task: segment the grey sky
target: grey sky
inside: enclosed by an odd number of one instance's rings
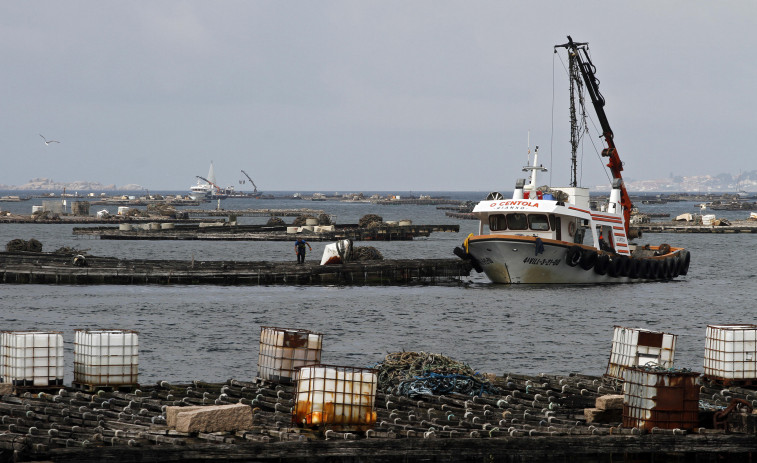
[[[521,173],[529,128],[532,145],[540,145],[543,164],[548,165],[552,148],[554,183],[568,183],[567,82],[560,60],[553,60],[552,47],[570,36],[588,42],[628,180],[757,170],[753,145],[757,122],[757,2],[751,1],[529,1],[163,1],[151,2],[53,1],[20,2],[0,1],[0,184],[21,184],[37,176],[64,182],[84,180],[118,184],[136,183],[150,189],[187,189],[213,162],[220,186],[237,185],[245,169],[261,190],[510,190]],[[592,147],[586,146],[583,185],[608,184]],[[62,143],[45,146],[38,133]],[[556,89],[553,115],[553,63]]]

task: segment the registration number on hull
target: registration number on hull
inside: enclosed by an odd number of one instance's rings
[[[523,263],[527,264],[545,266],[555,266],[560,265],[561,259],[549,259],[543,258],[527,257],[523,259]]]

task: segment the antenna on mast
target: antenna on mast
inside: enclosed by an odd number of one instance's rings
[[[530,129],[528,129],[527,134],[527,162],[529,165],[531,161],[530,154],[531,154],[530,147]]]

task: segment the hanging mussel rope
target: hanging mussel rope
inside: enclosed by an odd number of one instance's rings
[[[331,218],[328,214],[322,213],[318,215],[319,225],[324,226],[331,225],[333,224]]]
[[[383,362],[377,364],[379,388],[387,393],[392,392],[411,397],[421,394],[441,394],[453,392],[469,395],[479,395],[483,393],[494,393],[498,390],[487,380],[467,365],[440,354],[421,352],[397,352],[388,354]]]

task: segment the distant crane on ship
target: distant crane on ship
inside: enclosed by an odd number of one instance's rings
[[[243,170],[240,171],[247,177],[247,178],[253,186],[254,188],[253,194],[257,194],[257,187],[254,182],[248,174]]]

